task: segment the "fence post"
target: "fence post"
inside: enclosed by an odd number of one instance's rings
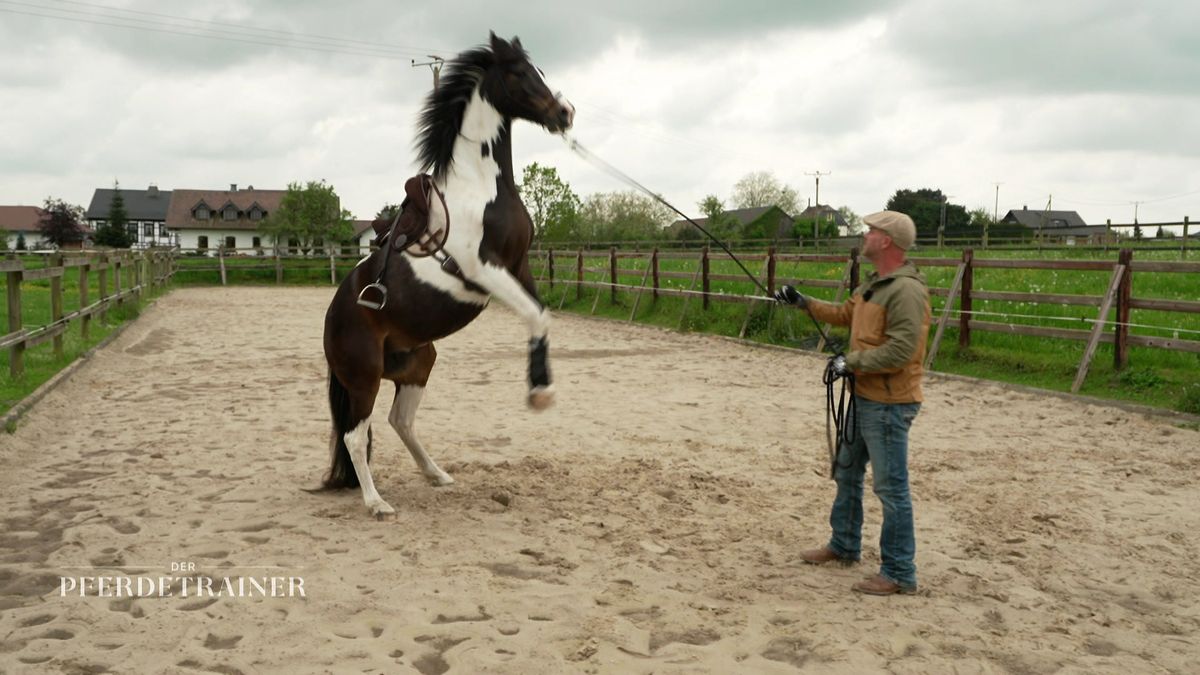
[[[775,291],[776,265],[776,250],[774,245],[768,246],[767,259],[767,290],[772,293]]]
[[[1112,233],[1111,224],[1111,218],[1106,219],[1106,231],[1104,239],[1104,251],[1107,252],[1108,250],[1109,243],[1111,240]]]
[[[959,344],[960,348],[970,347],[970,323],[972,311],[973,265],[973,250],[967,247],[962,254],[962,261],[965,266],[960,291],[960,299]],[[946,304],[953,303],[953,298],[947,297]]]
[[[854,289],[857,289],[860,284],[860,280],[861,270],[859,258],[859,248],[853,247],[850,252],[850,262],[851,266],[850,275],[850,293],[853,294]]]
[[[652,297],[655,302],[658,299],[659,279],[658,246],[655,246],[652,251],[650,263],[652,272],[653,282],[653,286]]]
[[[98,302],[103,303],[107,302],[109,296],[108,291],[108,274],[110,265],[108,255],[103,254],[98,257],[100,268],[98,274]],[[101,321],[104,322],[107,316],[107,304],[103,304],[98,314]]]
[[[134,267],[134,298],[135,304],[140,305],[143,299],[143,293],[144,269],[147,263],[149,253],[143,252],[135,258]]]
[[[701,259],[702,289],[702,308],[708,311],[710,304],[710,269],[709,246],[705,245],[702,250]]]
[[[1181,259],[1186,259],[1190,223],[1188,215],[1183,218],[1183,236],[1181,246]]]
[[[549,287],[552,291],[554,287],[554,251],[552,247],[547,250],[547,270]]]
[[[218,250],[219,270],[221,285],[223,286],[227,285],[227,276],[224,257],[224,245],[219,245]]]
[[[90,263],[85,263],[80,267],[79,274],[79,286],[80,310],[85,309],[89,303],[89,277]],[[85,343],[89,337],[89,330],[91,319],[91,315],[84,315],[81,319],[81,338]]]
[[[118,307],[123,305],[123,300],[120,296],[123,288],[122,279],[122,268],[123,256],[119,253],[110,258],[110,265],[112,265],[113,273],[112,277],[113,283],[113,295],[117,297],[116,303]]]
[[[337,285],[336,274],[336,269],[334,253],[333,249],[330,249],[329,253],[329,257],[331,278],[331,285]]]
[[[609,264],[610,270],[610,300],[612,304],[616,304],[617,298],[617,290],[616,286],[618,278],[617,261],[616,246],[610,246]]]
[[[7,272],[7,279],[8,333],[14,333],[22,330],[21,284],[23,272],[18,270]],[[25,343],[21,342],[10,347],[10,376],[15,379],[24,373],[23,355],[25,348]]]
[[[584,276],[583,259],[583,250],[581,247],[577,253],[576,266],[576,299],[577,301],[582,299],[582,292]]]
[[[63,317],[63,276],[52,276],[50,280],[51,302],[51,317],[52,323],[57,323]],[[55,357],[61,359],[63,355],[63,337],[60,331],[53,339],[53,352]],[[54,253],[48,261],[49,266],[59,267],[65,275],[64,260],[62,253]]]
[[[1121,249],[1118,259],[1119,264],[1124,265],[1124,273],[1121,280],[1117,296],[1117,323],[1114,329],[1114,370],[1123,370],[1128,364],[1128,324],[1130,317],[1130,307],[1132,284],[1132,273],[1131,264],[1133,256],[1133,249]]]

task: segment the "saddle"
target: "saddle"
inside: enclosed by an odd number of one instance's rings
[[[400,211],[389,224],[388,219],[376,219],[371,223],[376,235],[373,243],[384,251],[384,255],[380,273],[376,280],[361,290],[356,303],[373,310],[381,310],[386,304],[388,292],[385,282],[389,258],[393,251],[406,251],[411,257],[428,257],[441,252],[449,234],[450,220],[444,196],[428,174],[420,174],[405,181],[405,197],[401,204]],[[447,254],[443,253],[438,259],[444,271],[462,280],[466,287],[476,292],[485,293],[484,289],[465,278],[457,263]],[[444,226],[436,231],[430,232],[430,220],[431,194],[437,194],[445,217]]]
[[[397,251],[408,249],[410,255],[424,257],[437,252],[445,242],[449,229],[448,216],[444,197],[434,184],[431,175],[421,174],[410,178],[405,183],[405,197],[401,204],[400,211],[390,223],[384,218],[373,220],[372,226],[376,234],[373,244],[381,248],[386,245]],[[435,232],[430,232],[430,217],[431,195],[436,193],[447,216],[447,221],[444,227]]]

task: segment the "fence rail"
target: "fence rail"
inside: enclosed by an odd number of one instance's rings
[[[0,271],[6,278],[7,333],[0,336],[0,348],[9,350],[9,371],[11,378],[19,377],[24,371],[24,355],[26,350],[47,342],[52,342],[55,357],[63,357],[63,335],[72,323],[78,322],[84,339],[88,339],[92,318],[98,317],[102,319],[109,310],[128,300],[139,300],[145,291],[158,289],[168,282],[174,270],[174,253],[170,251],[149,250],[141,252],[126,251],[111,253],[89,252],[65,254],[54,253],[47,256],[45,267],[29,267],[25,261],[14,256],[0,261]],[[23,307],[23,282],[50,280],[50,322],[44,325],[31,327],[25,325]],[[79,308],[69,312],[64,311],[63,281],[68,270],[79,270]],[[91,274],[96,274],[98,298],[90,300]],[[125,272],[132,270],[133,286],[122,289]]]
[[[935,332],[929,346],[926,363],[929,368],[936,359],[942,335],[956,313],[959,345],[969,347],[974,332],[991,332],[1088,342],[1071,391],[1079,391],[1099,343],[1114,344],[1114,367],[1119,370],[1128,366],[1130,345],[1200,354],[1200,341],[1131,334],[1130,310],[1139,309],[1200,315],[1200,301],[1132,297],[1132,282],[1135,273],[1200,275],[1200,262],[1135,262],[1133,249],[1121,249],[1117,262],[1065,260],[1011,260],[977,259],[970,248],[960,258],[920,258],[919,266],[956,268],[951,287],[930,287],[930,294],[946,299],[932,328]],[[618,290],[637,293],[632,319],[643,295],[684,297],[686,301],[698,296],[705,310],[712,302],[744,304],[770,300],[759,293],[753,295],[712,292],[711,281],[748,281],[744,275],[712,273],[708,246],[696,253],[664,252],[654,249],[643,252],[619,251],[613,246],[607,252],[578,249],[569,253],[550,249],[531,253],[543,272],[540,281],[553,289],[557,283],[574,289],[577,301],[582,299],[584,289],[596,289],[596,303],[605,288],[615,303]],[[838,298],[858,286],[861,274],[857,248],[844,255],[780,254],[769,248],[766,253],[738,254],[749,267],[761,262],[760,282],[772,292],[778,285],[837,289]],[[982,291],[974,289],[974,272],[978,269],[1047,270],[1074,272],[1110,272],[1108,292],[1101,296],[1054,293]],[[984,320],[973,308],[974,301],[1003,301],[1034,304],[1097,307],[1097,313],[1089,330],[1061,328]],[[845,264],[841,281],[778,277],[777,270],[779,262]],[[661,270],[662,260],[695,260],[695,272]],[[690,279],[688,289],[662,288],[662,279]],[[619,266],[618,261],[645,260],[643,269]],[[640,284],[622,283],[622,277],[641,277]],[[588,265],[584,263],[607,258],[607,266]],[[741,330],[744,336],[750,313]]]

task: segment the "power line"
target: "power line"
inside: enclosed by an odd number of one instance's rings
[[[119,23],[26,11],[0,6],[0,12],[39,17],[71,22],[122,28],[152,32],[234,42],[259,46],[281,47],[318,52],[382,58],[397,60],[411,60],[399,52],[384,52],[365,49],[323,47],[316,44],[300,42],[290,42],[264,36],[245,35],[237,37],[212,33],[196,32],[187,32],[187,30],[205,31],[209,29],[181,27],[186,30],[175,30],[125,23]],[[26,3],[21,3],[10,0],[0,0],[0,4],[19,5],[30,6]],[[142,21],[119,17],[103,16],[118,21]],[[72,12],[73,10],[50,9],[49,11]]]
[[[156,17],[189,23],[228,27],[244,30],[278,34],[290,38],[294,37],[311,38],[319,40],[363,45],[388,49],[406,50],[411,54],[417,52],[438,51],[437,49],[426,47],[410,47],[314,34],[302,33],[250,26],[241,24],[198,19],[154,12],[113,7],[97,3],[83,2],[79,0],[50,0],[62,4],[69,4],[97,9],[105,11]],[[29,4],[27,3],[17,3],[6,0],[12,4]],[[32,5],[41,9],[52,9],[41,7],[37,5]],[[53,10],[57,11],[70,11],[68,10]]]

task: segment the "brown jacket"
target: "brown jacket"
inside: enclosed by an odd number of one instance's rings
[[[848,301],[837,305],[810,299],[808,306],[816,319],[833,324],[850,326],[850,346],[845,362],[856,374],[856,393],[864,398],[881,403],[910,403],[923,401],[921,385],[926,344],[931,318],[929,295],[925,280],[912,262],[907,261],[899,268],[881,279],[875,272],[855,290]]]

